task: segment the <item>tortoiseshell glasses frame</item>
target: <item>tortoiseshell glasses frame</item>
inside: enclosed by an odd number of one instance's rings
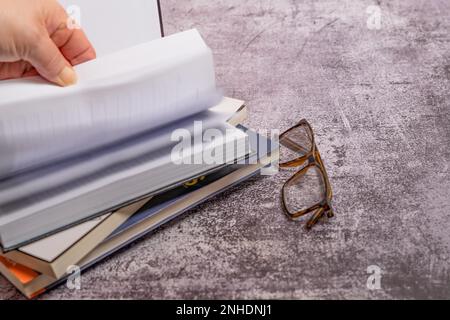
[[[307,223],[306,228],[311,229],[325,214],[329,218],[334,217],[334,211],[332,205],[333,194],[329,178],[316,143],[312,127],[306,120],[301,120],[298,124],[285,132],[280,137],[280,144],[299,154],[298,157],[280,164],[280,168],[300,168],[298,172],[293,175],[284,185],[282,191],[282,202],[284,211],[291,220],[296,220],[313,212],[313,214]],[[315,204],[303,210],[295,211],[288,205],[291,195],[288,194],[287,189],[292,185],[305,178],[305,175],[313,168],[318,169],[315,171],[319,172],[323,183],[322,188],[324,188],[322,195],[322,200]],[[301,131],[304,133],[308,143],[300,141],[293,132]]]

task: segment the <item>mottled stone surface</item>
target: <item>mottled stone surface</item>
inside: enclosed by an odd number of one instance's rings
[[[311,232],[306,232],[302,223],[289,222],[282,214],[279,203],[279,190],[286,175],[255,179],[213,200],[101,263],[83,275],[81,291],[73,292],[61,287],[43,296],[44,299],[77,298],[187,298],[301,298],[353,299],[358,298],[450,298],[450,14],[450,2],[443,0],[378,1],[382,16],[381,30],[369,30],[367,7],[377,1],[316,1],[162,0],[165,22],[168,34],[197,26],[215,53],[219,82],[228,95],[246,100],[251,111],[247,125],[256,129],[286,129],[302,118],[308,119],[315,128],[318,142],[334,186],[336,218],[322,223]],[[367,267],[378,265],[382,270],[381,290],[367,290]],[[0,298],[21,298],[9,283],[0,277]]]

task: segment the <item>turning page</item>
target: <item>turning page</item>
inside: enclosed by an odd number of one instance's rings
[[[23,171],[71,157],[109,145],[201,112],[217,104],[221,97],[217,94],[212,53],[196,30],[191,30],[130,48],[75,67],[79,77],[79,83],[73,87],[61,88],[37,78],[11,80],[0,83],[0,179],[9,177]]]

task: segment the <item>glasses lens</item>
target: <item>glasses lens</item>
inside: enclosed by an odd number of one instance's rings
[[[280,137],[280,143],[286,148],[281,148],[280,153],[280,162],[283,163],[289,162],[295,160],[308,154],[312,151],[313,147],[313,142],[312,133],[309,126],[305,125],[301,125],[290,130]]]
[[[316,166],[311,166],[300,172],[287,182],[283,188],[283,198],[286,208],[291,215],[293,215],[310,208],[326,200],[326,188],[324,179],[321,170]]]

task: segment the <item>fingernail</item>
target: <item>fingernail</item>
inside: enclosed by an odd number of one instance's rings
[[[58,85],[63,86],[63,87],[72,85],[76,83],[77,81],[77,76],[73,68],[66,66],[60,73],[55,81]]]

